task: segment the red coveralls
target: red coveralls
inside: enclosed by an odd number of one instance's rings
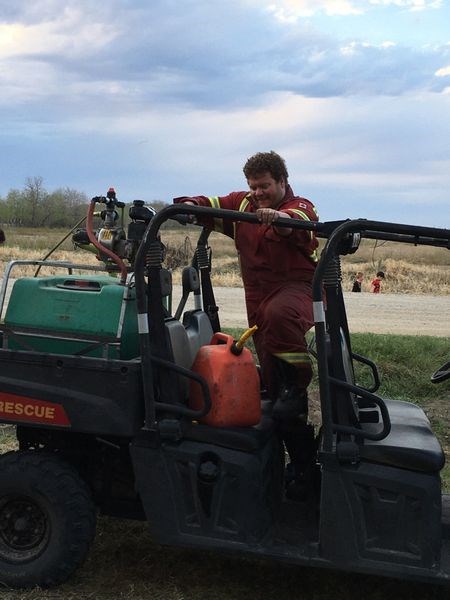
[[[306,230],[293,230],[289,236],[281,236],[270,226],[262,224],[256,225],[243,222],[232,222],[226,219],[209,219],[201,222],[204,226],[224,233],[234,239],[239,257],[244,288],[249,326],[257,325],[258,329],[254,336],[255,346],[260,362],[265,383],[271,393],[275,393],[276,386],[273,356],[285,361],[299,370],[299,386],[306,389],[312,375],[312,369],[304,334],[313,326],[312,301],[312,280],[317,261],[316,251],[318,243],[314,233]],[[200,206],[235,210],[252,213],[256,211],[250,193],[242,191],[219,197],[209,197],[204,196],[175,198],[175,203],[189,200]],[[277,209],[295,219],[317,221],[318,217],[313,204],[307,199],[295,196],[288,184],[283,202]]]

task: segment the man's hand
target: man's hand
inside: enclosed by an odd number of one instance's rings
[[[280,216],[284,216],[284,214],[274,209],[270,208],[261,208],[256,210],[256,216],[260,222],[266,225],[272,225],[273,222],[277,220]]]
[[[279,218],[292,218],[287,213],[270,208],[262,208],[256,210],[256,215],[258,219],[261,223],[269,226],[273,225],[277,233],[283,237],[287,237],[293,230],[289,228],[279,227],[275,227],[274,224]]]
[[[180,215],[177,217],[175,217],[175,220],[184,225],[188,224],[186,223],[193,224],[197,224],[197,220],[195,216],[193,215]],[[181,197],[177,198],[174,198],[174,202],[177,203],[182,203],[187,205],[196,206],[196,203],[188,198],[189,197]]]

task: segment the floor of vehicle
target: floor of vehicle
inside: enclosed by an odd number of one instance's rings
[[[318,509],[316,503],[312,500],[308,502],[301,502],[285,501],[281,506],[270,549],[278,555],[296,555],[301,561],[314,555],[314,542],[318,542]],[[443,537],[441,555],[441,572],[450,578],[450,493],[442,496],[442,511]]]
[[[443,540],[441,555],[441,570],[445,573],[450,580],[450,539]]]
[[[450,494],[444,494],[442,498],[442,513],[443,535],[443,539],[441,555],[441,565],[442,571],[446,573],[450,579]]]
[[[273,544],[275,547],[279,545],[291,545],[299,549],[304,547],[306,549],[311,542],[317,541],[318,537],[318,510],[317,503],[312,499],[307,502],[285,501],[281,505],[279,517],[276,524],[273,539]]]
[[[442,515],[443,533],[443,537],[448,540],[450,540],[450,494],[444,494],[442,497]]]

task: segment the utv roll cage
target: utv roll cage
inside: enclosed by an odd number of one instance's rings
[[[385,399],[376,394],[379,378],[376,366],[372,361],[352,352],[341,282],[340,256],[355,252],[362,238],[450,248],[450,230],[360,219],[330,222],[312,222],[279,218],[277,226],[314,231],[318,237],[327,238],[313,281],[315,341],[322,421],[319,436],[318,462],[320,467],[319,521],[316,540],[295,549],[280,548],[273,540],[260,548],[248,546],[248,552],[304,564],[428,581],[448,582],[450,578],[450,496],[441,494],[440,472],[445,462],[444,453],[422,409],[409,402]],[[176,389],[171,381],[173,372],[192,379],[192,372],[174,365],[167,337],[164,333],[164,313],[161,302],[164,284],[161,245],[157,235],[161,226],[168,218],[189,222],[204,217],[257,223],[256,215],[233,211],[178,205],[163,209],[151,220],[136,257],[135,270],[137,305],[144,391],[145,423],[140,440],[134,443],[134,454],[137,465],[149,448],[158,448],[163,439],[183,440],[183,417],[197,418],[190,409],[178,402]],[[353,365],[356,360],[369,366],[373,375],[373,384],[366,388],[355,383]],[[155,400],[152,364],[158,364],[160,399]],[[204,385],[204,408],[199,414],[206,414],[210,404],[208,392]],[[203,545],[191,537],[186,545]]]
[[[382,399],[374,394],[379,385],[379,378],[376,366],[372,361],[351,352],[350,339],[340,283],[341,275],[340,256],[356,252],[362,238],[432,246],[450,249],[450,230],[361,219],[326,222],[317,222],[288,219],[279,219],[276,226],[312,231],[320,238],[328,238],[322,253],[313,279],[313,294],[317,361],[323,425],[322,429],[324,453],[332,450],[333,433],[338,432],[374,440],[384,439],[390,432],[389,414]],[[236,211],[204,208],[182,204],[175,206],[170,206],[157,213],[148,226],[146,234],[136,256],[135,275],[141,351],[143,370],[147,374],[144,381],[146,428],[152,431],[156,415],[151,366],[152,361],[173,368],[164,330],[164,315],[160,300],[162,293],[162,279],[161,275],[163,256],[158,233],[163,223],[172,218],[186,224],[205,214],[210,218],[258,223],[256,215]],[[378,407],[383,423],[381,430],[375,432],[363,431],[352,426],[333,422],[332,400],[333,390],[351,395],[357,395],[369,405],[374,404]],[[348,381],[350,373],[340,372],[348,368],[349,352],[353,359],[368,364],[373,373],[374,385],[369,389],[361,388]],[[175,398],[167,398],[167,410],[190,415],[188,409],[174,408],[177,403]],[[330,359],[336,363],[331,371],[340,373],[342,377],[330,374]],[[206,413],[209,407],[209,394],[205,388]],[[202,236],[201,243],[207,246],[208,234]],[[192,372],[185,371],[184,376],[192,378]],[[342,336],[346,342],[342,353]],[[148,275],[148,289],[144,277]],[[338,354],[344,354],[339,361]],[[333,349],[330,358],[330,345]]]

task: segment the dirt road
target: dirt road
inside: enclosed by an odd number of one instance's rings
[[[450,337],[450,296],[442,296],[407,294],[388,294],[354,293],[349,292],[344,293],[350,330],[356,332],[390,333]],[[214,291],[219,309],[220,322],[223,327],[247,327],[243,288],[232,287],[216,287]],[[175,309],[181,296],[181,286],[174,285],[173,311]],[[193,307],[192,296],[188,301],[186,308]],[[9,288],[5,302],[5,310],[9,297]]]
[[[350,330],[356,332],[390,333],[415,335],[450,336],[450,296],[415,295],[409,294],[390,294],[352,293],[344,293]],[[229,327],[233,326],[242,327],[247,326],[243,288],[217,287],[215,291],[217,304],[220,308],[219,315],[222,326]]]

